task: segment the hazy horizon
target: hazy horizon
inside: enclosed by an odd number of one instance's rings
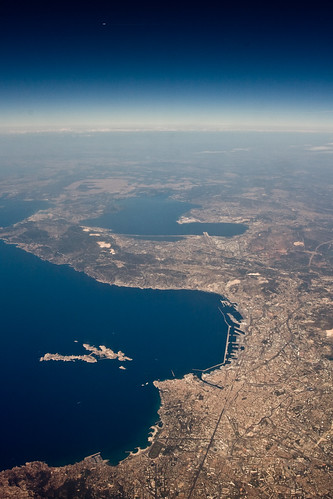
[[[73,128],[78,129],[161,129],[206,130],[250,129],[333,131],[333,74],[331,62],[332,33],[329,12],[321,8],[303,6],[301,11],[293,6],[267,6],[263,10],[259,6],[240,3],[235,7],[222,5],[198,7],[186,6],[123,3],[119,6],[98,0],[92,5],[30,3],[22,6],[14,1],[0,11],[2,74],[0,85],[0,131]]]

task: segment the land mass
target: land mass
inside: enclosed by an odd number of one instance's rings
[[[217,293],[233,302],[243,318],[242,329],[234,356],[227,364],[197,376],[190,373],[183,378],[154,382],[161,395],[160,420],[155,427],[149,448],[131,454],[117,466],[110,466],[99,456],[94,455],[79,463],[53,469],[44,463],[36,462],[0,473],[0,497],[129,497],[201,498],[206,497],[331,497],[332,484],[332,307],[332,168],[319,153],[309,153],[288,167],[280,162],[260,163],[250,169],[244,160],[224,166],[223,179],[215,164],[205,164],[205,180],[195,164],[180,164],[178,174],[164,179],[153,177],[136,164],[128,165],[124,174],[119,166],[97,170],[80,165],[80,178],[71,178],[61,169],[47,182],[26,176],[20,181],[0,183],[0,194],[8,196],[34,194],[35,199],[48,199],[51,206],[18,223],[0,231],[1,239],[56,264],[67,264],[101,282],[122,286],[161,289],[193,289]],[[85,225],[83,221],[117,208],[117,200],[125,197],[150,195],[160,193],[201,206],[186,214],[180,221],[247,223],[248,230],[240,235],[227,238],[208,235],[188,236],[174,242],[143,240],[114,233],[111,229]]]
[[[111,349],[101,345],[97,348],[88,344],[83,344],[84,349],[91,352],[89,355],[63,355],[56,353],[55,354],[47,353],[39,359],[42,361],[73,361],[80,360],[89,363],[96,363],[98,358],[101,359],[107,359],[112,360],[117,359],[121,362],[127,361],[131,361],[132,359],[128,357],[121,351],[115,352]]]

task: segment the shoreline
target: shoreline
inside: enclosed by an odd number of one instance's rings
[[[223,306],[227,308],[229,314],[233,311],[237,314],[239,314],[238,310],[233,302],[224,296],[215,291],[195,288],[183,287],[152,287],[134,286],[129,283],[126,285],[113,284],[104,280],[98,280],[91,275],[84,271],[76,269],[74,265],[57,263],[40,257],[26,248],[22,245],[10,242],[0,239],[3,244],[13,246],[27,254],[33,256],[40,261],[43,261],[53,265],[57,265],[60,267],[66,267],[72,271],[77,272],[92,280],[101,284],[106,284],[112,287],[142,290],[161,291],[183,291],[205,293],[216,296]],[[114,467],[131,457],[137,456],[140,454],[148,453],[156,440],[158,435],[164,424],[161,417],[159,422],[149,427],[147,441],[147,445],[143,448],[139,446],[131,450],[127,451],[128,455],[123,458],[118,460],[115,464],[108,463],[108,465]],[[76,360],[82,360],[80,356],[62,356],[58,354],[47,354],[39,360],[54,360],[53,357],[57,360],[71,360],[70,357]],[[152,382],[155,388],[157,388],[160,400],[157,410],[158,416],[163,410],[163,402],[161,390],[158,385],[160,381],[154,380]],[[182,380],[193,372],[192,369],[180,378],[170,377],[163,378],[163,381]],[[215,364],[215,365],[204,369],[203,371],[212,372],[216,369],[221,368],[221,364]],[[81,462],[81,459],[72,463],[67,463],[60,466],[61,467]],[[91,362],[97,361],[88,359]],[[49,359],[43,358],[49,356]],[[17,465],[19,467],[25,465]],[[13,468],[5,468],[4,470]],[[229,317],[229,322],[232,320]],[[233,321],[233,326],[236,325]],[[90,456],[85,456],[83,459]],[[28,461],[31,462],[38,462],[36,461]]]
[[[244,317],[240,313],[235,303],[225,296],[214,291],[196,288],[164,287],[152,287],[134,286],[130,283],[121,285],[112,283],[105,280],[97,279],[85,271],[77,270],[74,265],[57,263],[40,257],[26,248],[22,245],[9,242],[1,238],[0,241],[7,245],[13,246],[38,259],[51,264],[66,267],[87,277],[101,284],[105,284],[119,288],[126,288],[142,290],[161,291],[183,291],[207,293],[217,296],[222,306],[230,308],[240,315],[242,319],[238,324],[234,322],[227,316],[232,324],[228,324],[233,330],[235,326],[240,327]],[[142,449],[139,445],[132,450],[126,451],[128,455],[114,464],[107,462],[108,466],[115,467],[130,458],[149,452],[164,424],[161,417],[160,421],[149,427],[147,441],[148,439],[148,445]],[[226,358],[223,362],[201,370],[201,374],[208,373],[210,374],[216,370],[220,369],[225,366],[227,361],[232,362],[236,357],[230,358],[230,354],[234,352],[234,347],[227,354]],[[160,401],[157,411],[158,416],[163,410],[163,400],[161,390],[158,385],[160,381],[154,380],[152,383],[159,393]],[[194,369],[189,372],[184,374],[181,378],[176,378],[171,377],[164,380],[170,382],[183,379],[187,376],[193,373]],[[60,466],[62,467],[82,462],[90,456],[85,456],[83,459]],[[16,467],[20,467],[25,465],[19,465],[11,468],[7,468],[3,470],[12,469]],[[205,382],[199,375],[200,381]],[[226,350],[229,350],[227,343]],[[38,461],[30,461],[33,463]],[[230,313],[230,311],[224,313]],[[236,319],[233,314],[233,318]]]

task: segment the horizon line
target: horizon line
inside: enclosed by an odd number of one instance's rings
[[[58,133],[61,134],[72,133],[76,134],[99,133],[124,133],[167,132],[199,132],[203,133],[218,132],[244,132],[277,133],[333,133],[333,126],[329,128],[311,128],[285,127],[281,126],[277,127],[252,127],[248,126],[232,127],[183,127],[163,127],[159,126],[143,127],[94,127],[92,128],[86,127],[4,127],[0,126],[0,135],[13,135]]]

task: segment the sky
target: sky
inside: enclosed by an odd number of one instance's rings
[[[333,130],[333,31],[331,27],[331,8],[318,1],[308,7],[304,4],[268,2],[263,7],[253,2],[203,2],[195,6],[185,2],[121,2],[94,0],[88,3],[71,1],[2,1],[0,8],[0,130],[89,129],[285,129]]]

